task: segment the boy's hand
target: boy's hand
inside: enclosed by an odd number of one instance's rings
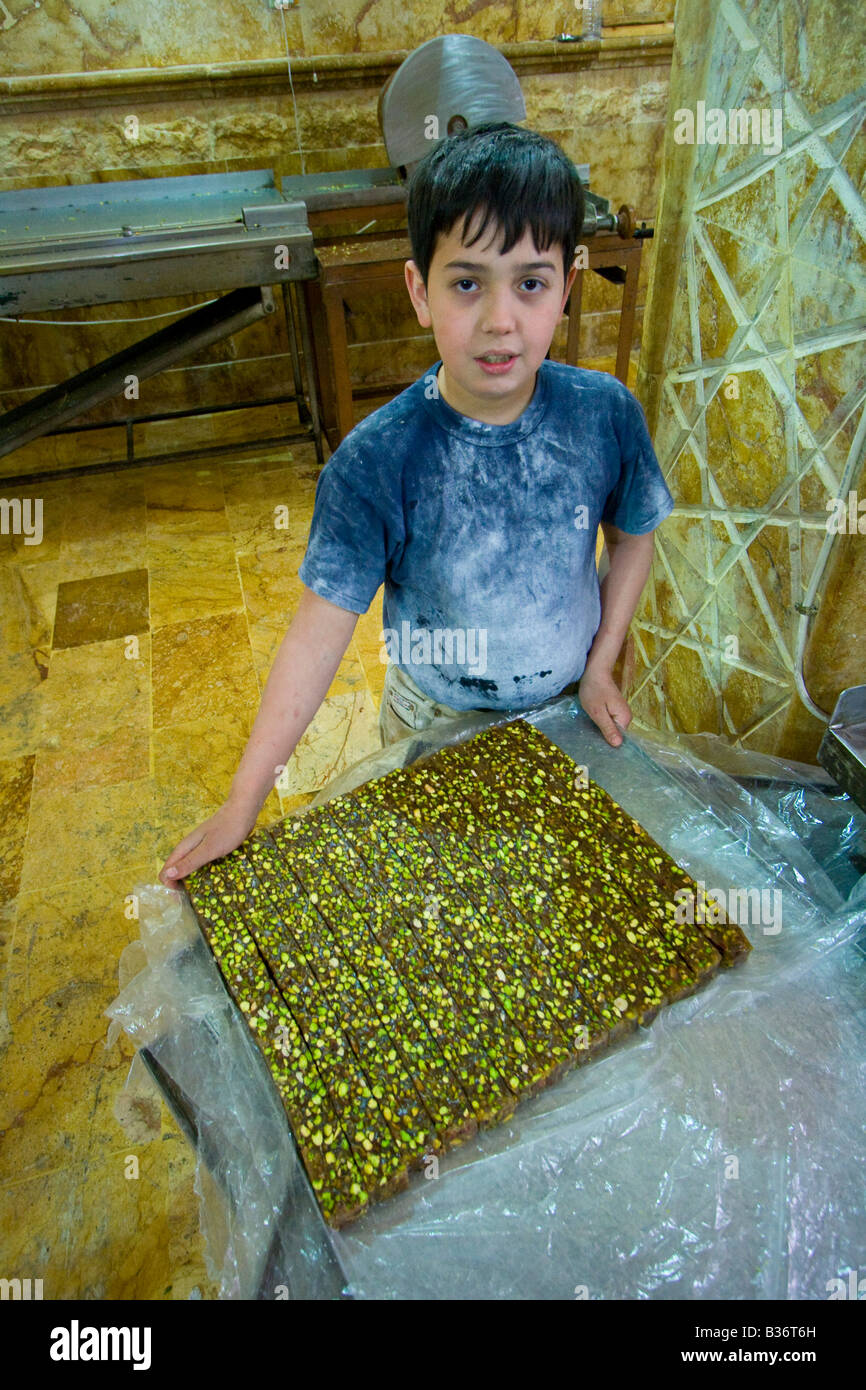
[[[632,714],[628,704],[613,680],[610,668],[602,664],[594,665],[588,660],[578,686],[580,705],[599,728],[608,743],[615,747],[622,743],[622,737],[615,724],[614,719],[624,730],[632,720]]]
[[[164,886],[176,887],[180,879],[184,878],[198,868],[229,853],[244,841],[254,828],[257,817],[256,810],[228,800],[216,813],[187,835],[170,854],[157,877]]]

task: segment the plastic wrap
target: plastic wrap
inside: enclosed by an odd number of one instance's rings
[[[137,885],[145,967],[125,983],[108,1014],[127,1031],[198,1147],[197,1180],[209,1268],[224,1297],[511,1298],[827,1298],[831,1282],[861,1268],[866,1237],[866,1049],[866,816],[817,769],[728,748],[721,740],[628,734],[621,748],[611,749],[573,698],[523,713],[641,823],[693,878],[724,894],[739,893],[739,922],[754,948],[744,965],[720,973],[702,991],[663,1010],[653,1023],[520,1107],[507,1123],[481,1134],[411,1179],[409,1188],[335,1233],[320,1218],[265,1062],[227,993],[185,898],[159,885]],[[405,740],[357,764],[316,798],[314,806],[447,743],[457,743],[503,717],[472,714]]]

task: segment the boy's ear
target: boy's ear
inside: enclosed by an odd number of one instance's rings
[[[432,319],[428,305],[426,288],[416,263],[411,259],[405,263],[404,271],[408,291],[420,325],[425,328],[432,327]]]
[[[561,313],[564,312],[565,304],[575,279],[577,272],[577,267],[574,263],[569,272],[565,285],[562,303]]]

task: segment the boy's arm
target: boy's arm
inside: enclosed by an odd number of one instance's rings
[[[610,569],[601,584],[601,620],[587,658],[579,686],[579,696],[582,707],[593,720],[611,745],[618,746],[622,739],[614,724],[614,718],[624,729],[632,719],[630,708],[613,680],[612,672],[651,568],[654,545],[654,532],[634,536],[607,523],[601,523],[610,561]]]
[[[246,748],[232,783],[229,799],[255,808],[257,816],[278,777],[277,769],[285,765],[323,701],[348,646],[359,615],[332,603],[305,587],[295,615],[270,670],[257,716]]]
[[[359,615],[334,604],[305,588],[298,608],[271,668],[254,725],[224,806],[180,842],[164,864],[159,877],[167,886],[205,864],[232,851],[251,831],[262,807],[277,778],[277,768],[285,765],[325,697],[349,643]]]

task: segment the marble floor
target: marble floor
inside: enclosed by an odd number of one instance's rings
[[[118,993],[118,957],[139,934],[126,900],[136,882],[150,882],[179,839],[222,804],[252,726],[265,680],[303,589],[296,573],[304,552],[319,470],[312,444],[302,443],[271,453],[189,464],[159,464],[22,486],[21,496],[42,497],[42,540],[31,546],[22,535],[0,534],[0,809],[0,943],[4,965],[0,999],[0,1277],[42,1279],[44,1299],[180,1299],[217,1296],[206,1269],[194,1182],[195,1155],[161,1099],[122,1094],[135,1050],[124,1034],[108,1047],[106,1008]],[[338,772],[379,747],[377,716],[383,681],[380,592],[359,625],[326,699],[291,759],[283,789],[270,795],[259,819],[263,825],[306,803]]]
[[[305,548],[319,469],[311,443],[269,454],[198,466],[164,464],[24,486],[20,492],[43,500],[43,537],[36,546],[15,535],[0,535],[0,613],[2,617],[0,757],[3,839],[0,860],[4,970],[0,1035],[4,1083],[0,1119],[0,1223],[4,1277],[42,1278],[44,1298],[150,1299],[216,1295],[205,1270],[191,1149],[163,1104],[140,1102],[124,1130],[113,1112],[134,1053],[125,1035],[107,1049],[105,1008],[118,993],[118,957],[139,928],[124,912],[134,882],[151,880],[176,842],[222,803],[251,729],[266,676],[302,592],[296,573]],[[379,746],[377,714],[384,673],[380,659],[381,591],[357,629],[324,703],[291,760],[284,793],[272,792],[259,819],[266,824],[307,801],[337,772]],[[138,1158],[139,1178],[126,1178],[131,1153]]]

